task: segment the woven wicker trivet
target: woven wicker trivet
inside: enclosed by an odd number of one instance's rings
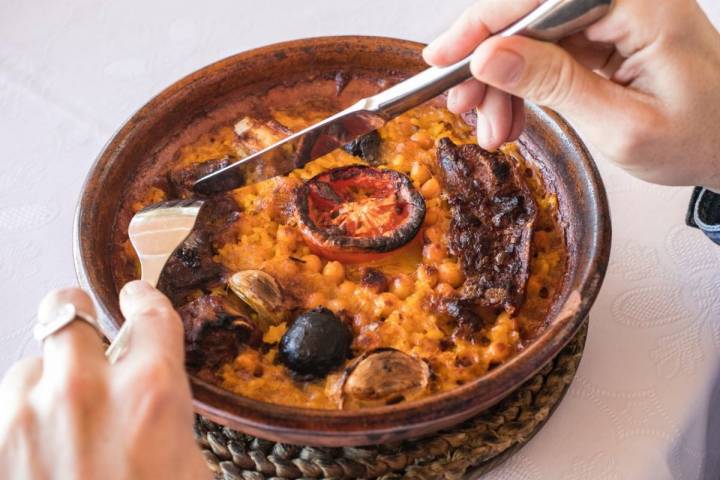
[[[276,480],[310,478],[355,479],[438,479],[453,480],[478,476],[496,466],[529,440],[539,430],[562,398],[574,376],[583,351],[587,329],[586,324],[572,341],[539,373],[494,407],[452,429],[439,432],[431,437],[389,445],[382,445],[357,448],[328,448],[306,447],[272,442],[236,432],[198,416],[195,427],[196,439],[202,448],[209,466],[218,479],[233,480]]]

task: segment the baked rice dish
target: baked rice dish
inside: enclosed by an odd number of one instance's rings
[[[324,409],[353,409],[393,404],[445,392],[476,379],[521,351],[541,330],[565,273],[567,252],[556,193],[533,161],[523,158],[512,143],[493,153],[476,145],[472,115],[456,116],[444,108],[440,98],[407,112],[377,130],[294,171],[207,198],[194,231],[168,261],[158,287],[172,299],[184,322],[188,370],[234,393],[269,403]],[[159,201],[197,196],[191,189],[194,181],[331,114],[337,107],[310,93],[282,102],[284,86],[278,86],[253,102],[263,108],[248,108],[232,121],[186,141],[171,163],[131,192],[122,208],[127,216]],[[127,236],[127,225],[119,222],[113,249],[114,273],[118,286],[140,276],[139,264]],[[348,86],[338,79],[338,93]]]

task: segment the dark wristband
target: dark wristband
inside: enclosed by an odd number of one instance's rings
[[[720,244],[720,194],[711,191],[700,187],[696,187],[693,192],[688,210],[686,216],[686,224],[692,227],[699,228],[715,243]]]

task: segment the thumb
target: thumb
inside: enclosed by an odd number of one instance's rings
[[[169,359],[173,363],[182,367],[184,362],[184,341],[183,326],[180,318],[167,297],[148,283],[144,281],[139,280],[127,283],[120,292],[120,308],[131,329],[129,346],[127,357],[148,361],[161,358]]]
[[[481,44],[472,56],[471,69],[473,76],[483,82],[514,95],[553,109],[565,116],[583,130],[587,127],[598,132],[610,127],[617,128],[635,95],[640,92],[634,92],[597,75],[577,62],[568,52],[553,44],[517,36],[507,38],[497,37],[491,38]]]

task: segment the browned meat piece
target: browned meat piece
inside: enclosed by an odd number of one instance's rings
[[[240,159],[250,155],[278,141],[292,133],[292,132],[274,120],[262,121],[248,117],[244,117],[234,125],[234,130],[236,135],[235,150],[232,154],[222,157],[188,165],[176,166],[168,172],[167,179],[170,185],[170,196],[174,198],[187,198],[193,196],[197,196],[197,192],[193,192],[193,186],[194,182],[205,176],[228,166]],[[228,190],[243,184],[242,176],[244,172],[239,169],[235,169],[232,176],[228,176],[226,180]],[[222,190],[222,185],[213,185],[213,192]]]
[[[240,218],[240,207],[236,201],[231,197],[227,195],[215,195],[207,200],[198,218],[196,228],[214,233],[218,233],[234,223]]]
[[[220,279],[223,269],[221,265],[213,261],[213,251],[210,233],[202,229],[195,229],[179,248],[172,254],[164,268],[157,287],[170,297],[175,303],[181,302],[184,295],[194,288],[198,288],[206,284]]]
[[[453,298],[447,298],[443,303],[442,307],[447,314],[456,320],[460,332],[475,332],[481,329],[484,325],[484,320],[475,310],[474,305],[469,301]],[[467,337],[470,335],[464,334],[462,336]]]
[[[170,192],[173,197],[186,198],[193,196],[193,192],[192,187],[195,181],[213,172],[230,165],[234,160],[230,157],[226,157],[205,161],[206,162],[192,164],[188,166],[177,167],[169,171],[168,178],[172,191]]]
[[[458,146],[448,139],[444,138],[439,141],[437,154],[441,168],[442,181],[447,194],[452,216],[449,234],[449,247],[451,252],[459,258],[466,280],[462,288],[461,299],[472,304],[488,307],[501,306],[510,313],[514,312],[523,301],[528,277],[532,231],[536,215],[536,205],[523,179],[513,167],[512,159],[500,152],[491,153],[474,144]]]
[[[237,141],[235,145],[237,158],[243,158],[259,151],[271,145],[292,134],[292,131],[273,119],[267,120],[261,120],[249,117],[244,117],[234,125],[234,130],[237,137]]]
[[[295,190],[304,183],[299,178],[283,176],[279,176],[273,178],[268,181],[273,187],[272,195],[266,197],[258,204],[258,208],[265,210],[269,213],[271,219],[279,223],[286,224],[294,213]]]
[[[250,320],[228,304],[227,300],[222,297],[213,295],[206,295],[198,298],[180,308],[178,311],[182,319],[185,331],[186,357],[186,364],[193,369],[205,367],[217,367],[232,360],[237,355],[240,345],[249,339],[254,329]]]
[[[168,295],[176,304],[181,303],[184,296],[192,290],[219,281],[224,273],[224,268],[213,260],[214,253],[213,240],[215,236],[223,234],[226,228],[239,218],[239,205],[230,197],[220,195],[208,199],[202,209],[192,232],[179,248],[172,255],[164,268],[159,284],[159,289]]]
[[[380,152],[380,148],[381,138],[378,132],[375,130],[366,134],[343,146],[344,150],[353,155],[363,159],[373,166],[377,166],[381,163]]]

